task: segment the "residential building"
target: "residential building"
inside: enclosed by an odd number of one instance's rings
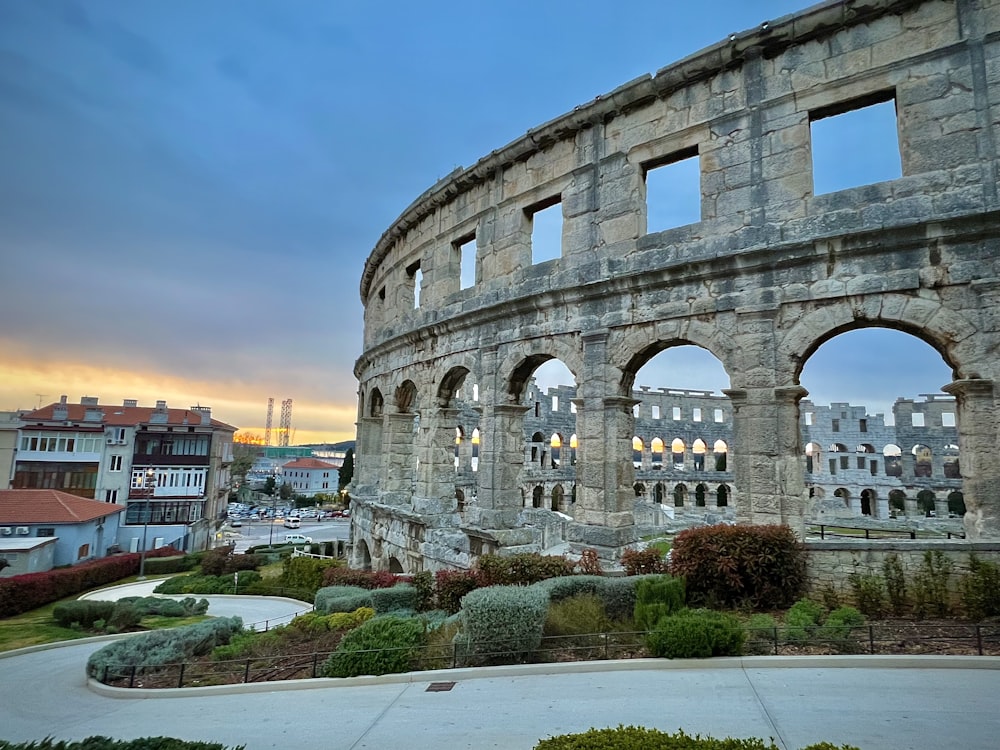
[[[155,407],[139,406],[135,400],[127,399],[120,406],[102,405],[96,397],[83,397],[79,404],[70,404],[64,395],[60,401],[23,415],[14,456],[11,486],[15,489],[55,489],[77,496],[126,507],[123,525],[118,531],[117,542],[127,552],[168,544],[190,552],[208,548],[223,516],[230,484],[229,469],[232,459],[232,439],[237,428],[211,418],[211,407],[169,408],[165,401],[157,401]]]
[[[335,494],[338,490],[339,480],[339,472],[333,464],[313,458],[299,458],[281,465],[279,484],[288,483],[296,495],[311,497],[319,493]]]
[[[14,489],[0,491],[0,555],[9,565],[0,572],[0,577],[32,572],[41,572],[57,566],[70,565],[106,556],[116,546],[124,506],[101,502],[53,489]]]

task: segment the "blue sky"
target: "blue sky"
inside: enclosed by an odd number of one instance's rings
[[[294,441],[353,438],[356,384],[351,369],[361,350],[362,311],[358,291],[361,268],[379,236],[412,200],[436,180],[600,94],[745,29],[805,7],[793,1],[631,2],[613,6],[572,2],[348,2],[308,0],[77,0],[0,1],[0,303],[0,410],[90,395],[112,404],[125,398],[211,405],[217,418],[262,433],[267,398],[293,398]],[[898,335],[896,344],[861,342],[830,360],[849,371],[810,383],[811,360],[802,381],[821,402],[828,386],[843,390],[829,399],[884,401],[934,390],[951,378],[940,357],[923,344],[907,347]],[[662,385],[720,388],[692,364],[675,370],[704,382]],[[873,392],[888,359],[894,366],[886,396]]]

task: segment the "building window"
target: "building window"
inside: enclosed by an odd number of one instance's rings
[[[647,234],[701,221],[701,199],[700,168],[697,145],[643,164],[647,214]]]
[[[651,409],[652,413],[652,418],[657,420],[661,418],[660,415],[660,409],[659,405],[652,405]]]
[[[832,432],[839,432],[840,430],[840,420],[838,419],[832,419]]]
[[[55,536],[55,531],[54,527],[38,527],[36,534],[37,537],[51,537]]]
[[[898,178],[902,175],[902,171],[894,93],[890,90],[821,108],[810,113],[814,191],[816,195]]]
[[[79,547],[78,552],[78,559],[83,559],[89,556],[89,544],[84,544]]]
[[[109,470],[113,472],[120,472],[122,469],[123,460],[123,456],[119,455],[114,455],[110,457],[110,465]]]
[[[925,423],[924,414],[919,412],[914,412],[911,417],[911,423],[913,427],[924,427]]]
[[[536,264],[555,259],[560,258],[562,254],[562,228],[563,220],[560,196],[557,195],[525,210],[525,215],[529,225],[531,241],[531,264]]]
[[[110,503],[116,503],[118,498],[118,490],[117,489],[113,490],[105,490],[105,502]]]
[[[865,433],[867,432],[867,420],[863,418],[859,420],[859,428],[860,432]]]

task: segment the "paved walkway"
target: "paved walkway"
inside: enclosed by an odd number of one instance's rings
[[[683,662],[660,660],[504,667],[344,680],[315,680],[171,691],[125,692],[88,686],[84,673],[85,660],[103,643],[76,641],[56,648],[15,652],[0,659],[0,738],[19,741],[43,738],[79,739],[96,733],[121,738],[162,735],[246,745],[248,750],[323,746],[324,750],[482,748],[529,750],[543,737],[597,727],[633,724],[704,735],[773,738],[778,747],[794,750],[819,741],[854,745],[864,750],[938,750],[946,746],[969,750],[996,750],[1000,733],[1000,657],[756,657]],[[433,681],[455,681],[451,691],[427,692]]]

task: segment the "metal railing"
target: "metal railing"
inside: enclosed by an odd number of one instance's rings
[[[812,655],[835,654],[892,655],[957,655],[1000,656],[1000,623],[978,623],[941,625],[880,623],[854,627],[818,627],[811,630],[789,627],[748,629],[744,650],[745,655]],[[349,652],[352,659],[367,653],[386,655],[402,652],[409,671],[522,663],[546,663],[646,658],[650,656],[645,646],[646,632],[628,631],[544,637],[539,648],[520,655],[515,646],[507,647],[496,642],[466,644],[452,643],[440,645]],[[133,688],[174,688],[316,678],[327,672],[327,664],[339,654],[334,650],[322,650],[303,653],[252,657],[228,660],[202,660],[150,668],[136,665],[105,666],[100,681],[115,686]],[[337,665],[330,663],[330,670],[335,674]]]
[[[821,540],[829,538],[861,538],[868,539],[891,538],[928,539],[953,538],[966,539],[965,532],[956,532],[950,531],[938,532],[908,528],[893,529],[893,528],[854,527],[841,524],[809,524],[808,528],[810,532],[818,531]],[[861,533],[839,533],[827,529],[838,529]]]

